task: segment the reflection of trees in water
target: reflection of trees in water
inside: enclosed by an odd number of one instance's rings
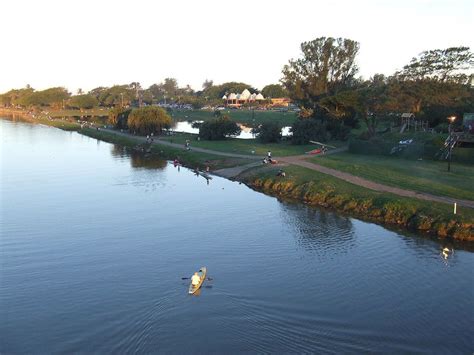
[[[156,191],[166,185],[166,174],[162,173],[167,165],[167,161],[159,158],[155,156],[135,151],[129,148],[118,145],[112,145],[111,153],[114,157],[124,161],[129,160],[134,173],[123,176],[116,177],[116,185],[129,185],[137,187],[144,190],[146,192]]]
[[[157,169],[162,170],[166,167],[168,161],[152,156],[148,156],[140,152],[132,151],[130,153],[130,158],[131,166],[135,168],[141,168],[157,170]]]
[[[142,168],[154,170],[161,170],[165,168],[168,162],[155,156],[141,152],[136,151],[119,145],[112,145],[111,153],[114,157],[125,158],[129,158],[132,168]]]
[[[282,202],[281,204],[282,218],[286,223],[290,227],[294,230],[298,243],[305,249],[322,255],[328,252],[332,254],[337,253],[346,252],[351,248],[355,246],[355,242],[353,226],[351,221],[348,217],[341,216],[333,212],[329,212],[324,210],[298,204]]]
[[[111,153],[113,157],[120,158],[128,157],[129,155],[127,147],[122,146],[114,144],[111,144]]]

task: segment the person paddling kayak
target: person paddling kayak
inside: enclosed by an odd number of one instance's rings
[[[194,286],[200,285],[199,284],[201,280],[201,278],[198,273],[198,272],[195,272],[191,279],[191,284]]]

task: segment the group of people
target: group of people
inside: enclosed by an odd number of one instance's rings
[[[277,162],[276,160],[272,159],[272,154],[270,150],[267,152],[267,156],[263,159],[263,163],[266,164],[276,164]],[[286,173],[282,170],[284,169],[279,169],[279,170],[276,176],[279,177],[285,177],[286,175]]]
[[[154,142],[153,133],[150,133],[152,134],[146,136],[146,143],[150,144]]]
[[[263,163],[266,164],[270,163],[271,164],[275,162],[272,159],[272,154],[270,150],[267,152],[267,156],[263,159]]]

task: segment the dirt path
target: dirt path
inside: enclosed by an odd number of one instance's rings
[[[418,192],[385,185],[378,183],[359,177],[337,170],[329,168],[304,160],[308,156],[291,156],[289,157],[285,157],[279,158],[280,161],[307,168],[329,175],[336,177],[350,183],[380,192],[388,192],[396,195],[430,201],[452,204],[456,203],[460,206],[471,208],[474,208],[474,201],[458,199],[430,194],[422,192]]]
[[[262,165],[262,161],[256,161],[258,162],[253,162],[248,164],[237,166],[229,168],[221,169],[213,171],[213,174],[230,179],[232,179],[236,177],[248,169]]]

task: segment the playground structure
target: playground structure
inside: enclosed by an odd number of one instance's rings
[[[412,113],[403,113],[400,117],[400,129],[399,133],[403,133],[406,131],[414,130],[415,132],[420,131],[428,131],[429,129],[429,122],[425,120],[418,120],[416,119],[414,114]],[[392,129],[396,127],[396,126],[398,126],[393,123],[392,124]]]

